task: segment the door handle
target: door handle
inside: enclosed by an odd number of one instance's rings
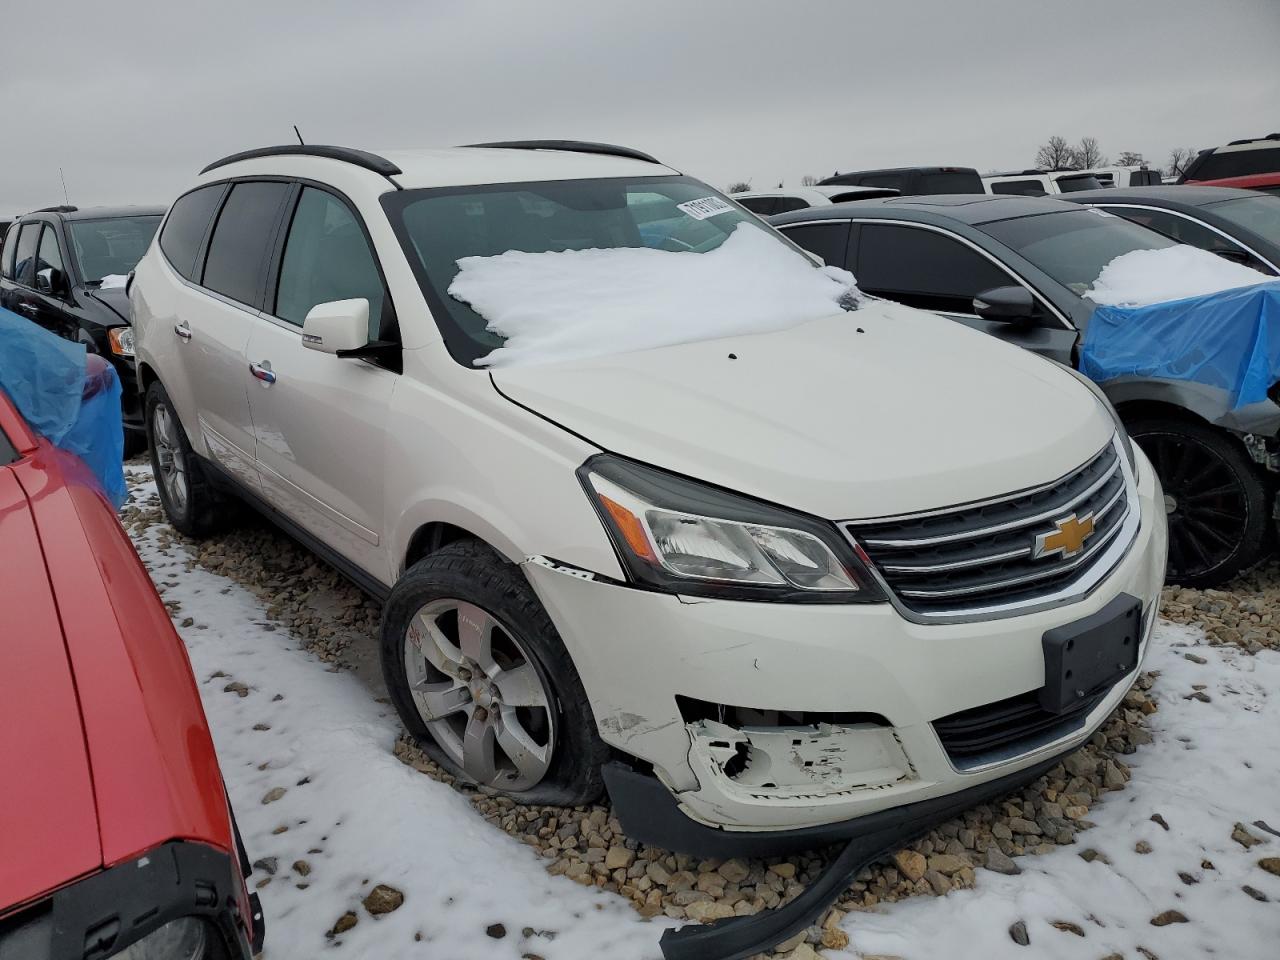
[[[250,361],[249,368],[253,376],[264,384],[268,386],[276,382],[276,374],[270,369],[269,364],[262,364]]]
[[[192,339],[192,334],[188,324],[184,321],[183,323],[175,325],[173,329],[175,334],[184,341],[188,341]]]

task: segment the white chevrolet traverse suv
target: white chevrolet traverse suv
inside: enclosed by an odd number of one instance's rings
[[[379,156],[339,147],[268,147],[216,161],[174,205],[129,286],[140,382],[161,500],[174,526],[194,537],[217,529],[228,497],[247,500],[385,603],[381,642],[386,684],[406,726],[442,764],[464,780],[529,801],[580,805],[608,790],[625,829],[642,839],[707,855],[770,852],[855,836],[865,824],[913,826],[1041,772],[1096,731],[1133,681],[1156,617],[1167,543],[1162,498],[1149,462],[1128,441],[1106,403],[1066,369],[932,315],[870,298],[775,332],[735,334],[548,363],[475,366],[504,342],[470,304],[448,293],[463,258],[628,247],[706,255],[738,229],[760,232],[768,256],[802,258],[798,248],[711,188],[631,149],[567,141],[530,141]]]

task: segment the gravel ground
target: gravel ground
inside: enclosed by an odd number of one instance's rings
[[[1123,790],[1130,775],[1124,758],[1152,742],[1145,719],[1158,709],[1150,691],[1158,675],[1143,674],[1115,713],[1085,747],[1026,788],[997,802],[972,808],[881,863],[862,871],[823,921],[775,951],[801,958],[812,955],[812,947],[844,948],[849,937],[838,925],[844,913],[914,896],[937,896],[975,885],[975,866],[1013,875],[1022,871],[1018,861],[1074,842],[1091,827],[1090,808],[1105,793]],[[606,803],[570,809],[519,805],[507,799],[482,795],[455,783],[405,735],[395,745],[395,757],[425,776],[451,785],[467,798],[481,818],[539,851],[549,873],[625,896],[642,916],[701,921],[751,914],[788,902],[821,872],[831,852],[821,851],[781,859],[714,861],[673,854],[626,839]],[[187,541],[166,525],[155,496],[125,507],[121,520],[136,536],[159,524],[161,541],[183,542],[201,567],[234,579],[262,599],[270,619],[263,628],[285,627],[334,670],[356,670],[382,703],[387,702],[376,667],[379,606],[268,524],[248,514],[227,534],[198,544]],[[1233,644],[1249,654],[1280,646],[1280,566],[1274,564],[1244,576],[1228,590],[1167,589],[1162,612],[1173,622],[1203,624],[1210,644]],[[1098,856],[1084,837],[1080,856],[1088,861]]]

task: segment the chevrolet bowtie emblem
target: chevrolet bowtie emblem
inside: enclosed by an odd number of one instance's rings
[[[1094,522],[1093,513],[1078,518],[1074,513],[1055,522],[1056,528],[1053,532],[1042,533],[1037,536],[1032,555],[1036,560],[1058,554],[1065,558],[1071,557],[1083,551],[1085,541],[1094,534]]]

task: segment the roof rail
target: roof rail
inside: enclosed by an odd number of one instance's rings
[[[548,150],[617,156],[657,164],[661,164],[654,156],[629,147],[604,143],[569,140],[520,140],[467,144],[461,146],[472,148],[490,148],[536,150]]]
[[[388,177],[402,173],[399,167],[382,157],[368,152],[352,148],[328,145],[289,144],[252,149],[233,154],[212,162],[201,170],[201,174],[226,165],[245,160],[274,156],[307,156],[325,158],[349,163]]]
[[[55,213],[64,213],[77,212],[78,208],[76,206],[63,204],[65,205],[51,206],[30,211],[32,213],[42,213],[46,212]]]

